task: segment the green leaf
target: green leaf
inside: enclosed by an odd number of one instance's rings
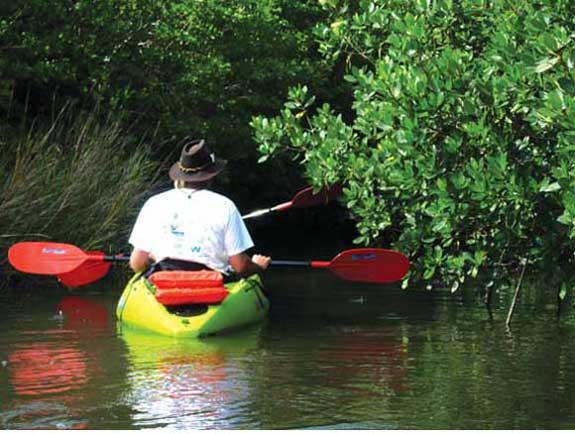
[[[456,280],[452,283],[451,290],[450,288],[451,293],[455,293],[458,289],[460,285],[460,282],[457,280]]]
[[[571,225],[575,224],[575,220],[573,216],[567,211],[565,211],[562,215],[557,218],[557,221],[565,225]]]
[[[562,283],[561,288],[558,295],[560,300],[562,301],[565,300],[565,299],[567,295],[567,287],[566,283]]]
[[[431,268],[426,268],[425,273],[424,271],[423,278],[424,280],[428,280],[432,278],[435,273],[436,269],[435,267],[429,267]]]
[[[539,190],[539,192],[553,192],[561,190],[561,185],[557,182],[553,182],[553,183],[545,185],[542,185]]]
[[[538,62],[535,68],[535,72],[538,73],[542,73],[552,68],[557,64],[560,59],[559,57],[548,57],[543,59]]]
[[[477,277],[479,269],[477,268],[479,267],[474,266],[473,268],[472,266],[471,275],[474,279],[475,278]]]

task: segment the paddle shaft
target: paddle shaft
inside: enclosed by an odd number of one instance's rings
[[[319,268],[327,268],[331,265],[331,261],[304,261],[282,260],[273,260],[270,262],[270,266],[300,267]],[[129,256],[109,255],[88,255],[87,260],[95,260],[109,262],[129,262]]]
[[[329,267],[330,263],[329,261],[303,261],[281,260],[272,260],[270,263],[271,266],[285,266],[304,267],[321,268],[325,268]],[[108,255],[92,254],[88,254],[86,258],[88,261],[92,260],[110,262],[128,262],[130,258],[128,256],[116,255]]]
[[[282,211],[290,208],[294,205],[292,201],[288,201],[288,202],[283,203],[270,208],[254,211],[250,213],[243,216],[242,215],[242,219],[246,220],[270,213],[275,212]]]
[[[329,268],[331,261],[303,261],[281,260],[273,260],[270,262],[270,266],[300,267],[323,268]],[[102,256],[96,255],[89,255],[88,260],[102,260],[108,262],[128,262],[130,258],[126,256],[108,255]]]
[[[111,255],[104,255],[102,259],[105,261],[110,262],[127,262],[130,260],[129,256]]]
[[[270,263],[271,266],[301,267],[322,268],[328,268],[332,262],[328,261],[301,261],[279,260],[273,260]]]
[[[302,261],[280,260],[272,260],[270,263],[271,266],[301,267],[322,268],[328,268],[332,262],[328,261]],[[88,260],[102,260],[108,262],[129,262],[129,256],[107,255],[102,256],[100,255],[88,255]]]

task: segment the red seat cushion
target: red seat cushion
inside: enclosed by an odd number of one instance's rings
[[[201,271],[164,271],[153,273],[148,279],[156,288],[156,299],[161,303],[165,305],[198,304],[214,304],[221,303],[227,296],[228,292],[223,283],[223,277],[220,272],[214,271],[203,270]]]

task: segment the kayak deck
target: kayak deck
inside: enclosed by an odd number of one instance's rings
[[[266,317],[269,310],[269,302],[262,291],[263,286],[260,277],[256,275],[225,285],[230,294],[219,304],[198,304],[173,307],[168,307],[158,302],[155,296],[155,286],[138,273],[128,283],[118,303],[116,314],[119,321],[128,324],[164,335],[176,337],[194,338],[224,333],[239,328],[262,321]]]

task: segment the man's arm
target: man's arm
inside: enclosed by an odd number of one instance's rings
[[[271,261],[270,257],[259,255],[254,255],[251,259],[247,254],[243,252],[236,255],[230,256],[229,261],[230,264],[236,273],[241,277],[247,277],[253,274],[259,273],[266,269]]]

